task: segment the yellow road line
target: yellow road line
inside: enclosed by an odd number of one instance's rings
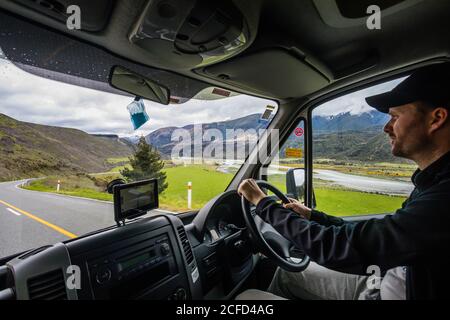
[[[64,229],[44,220],[32,214],[18,208],[1,200],[0,199],[0,203],[15,210],[32,219],[66,236],[72,239],[77,237],[76,235]]]

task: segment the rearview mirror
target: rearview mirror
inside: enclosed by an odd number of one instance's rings
[[[295,168],[293,169],[289,169],[286,175],[286,186],[287,196],[298,200],[304,203],[305,199],[305,190],[306,186],[305,181],[305,170],[300,168]],[[313,190],[312,208],[316,208],[316,201],[314,192]]]
[[[135,96],[141,97],[161,104],[168,105],[170,101],[170,90],[152,80],[120,66],[116,66],[112,68],[109,81],[111,86],[119,90],[127,92]]]

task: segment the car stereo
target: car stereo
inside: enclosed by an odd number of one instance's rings
[[[144,297],[161,283],[178,275],[178,268],[176,264],[175,256],[168,233],[163,233],[161,235],[123,247],[119,250],[111,252],[105,255],[91,257],[88,262],[88,265],[92,288],[95,299],[132,299],[140,297]]]
[[[158,208],[159,204],[158,195],[158,187],[156,179],[152,179],[128,184],[121,184],[115,185],[113,189],[114,199],[114,203],[115,221],[118,222],[144,215],[150,210]]]

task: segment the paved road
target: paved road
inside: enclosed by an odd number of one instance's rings
[[[330,170],[314,170],[314,178],[330,181],[335,184],[350,188],[367,192],[376,192],[384,194],[409,196],[414,188],[412,182],[407,182],[375,178],[348,174]]]
[[[366,192],[383,193],[381,194],[396,195],[409,196],[414,188],[412,182],[406,182],[394,180],[383,179],[371,177],[348,174],[331,170],[323,170],[319,169],[314,171],[314,178],[328,181],[335,184],[349,188]],[[223,164],[217,168],[218,171],[226,173],[230,173],[233,169],[237,169],[242,165],[237,162],[230,161]],[[268,170],[268,174],[278,175],[285,175],[287,170],[292,168],[280,165],[275,166],[271,165]]]
[[[112,203],[92,200],[68,197],[60,195],[25,190],[18,187],[22,182],[0,183],[0,258],[16,253],[45,245],[52,244],[72,238],[103,228],[114,225],[114,213]],[[156,209],[153,213],[160,213]]]

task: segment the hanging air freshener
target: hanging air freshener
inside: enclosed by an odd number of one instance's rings
[[[136,130],[146,123],[149,119],[149,117],[147,113],[146,112],[144,103],[142,98],[138,97],[136,97],[134,101],[130,104],[127,107],[131,117],[131,121],[135,130]]]

